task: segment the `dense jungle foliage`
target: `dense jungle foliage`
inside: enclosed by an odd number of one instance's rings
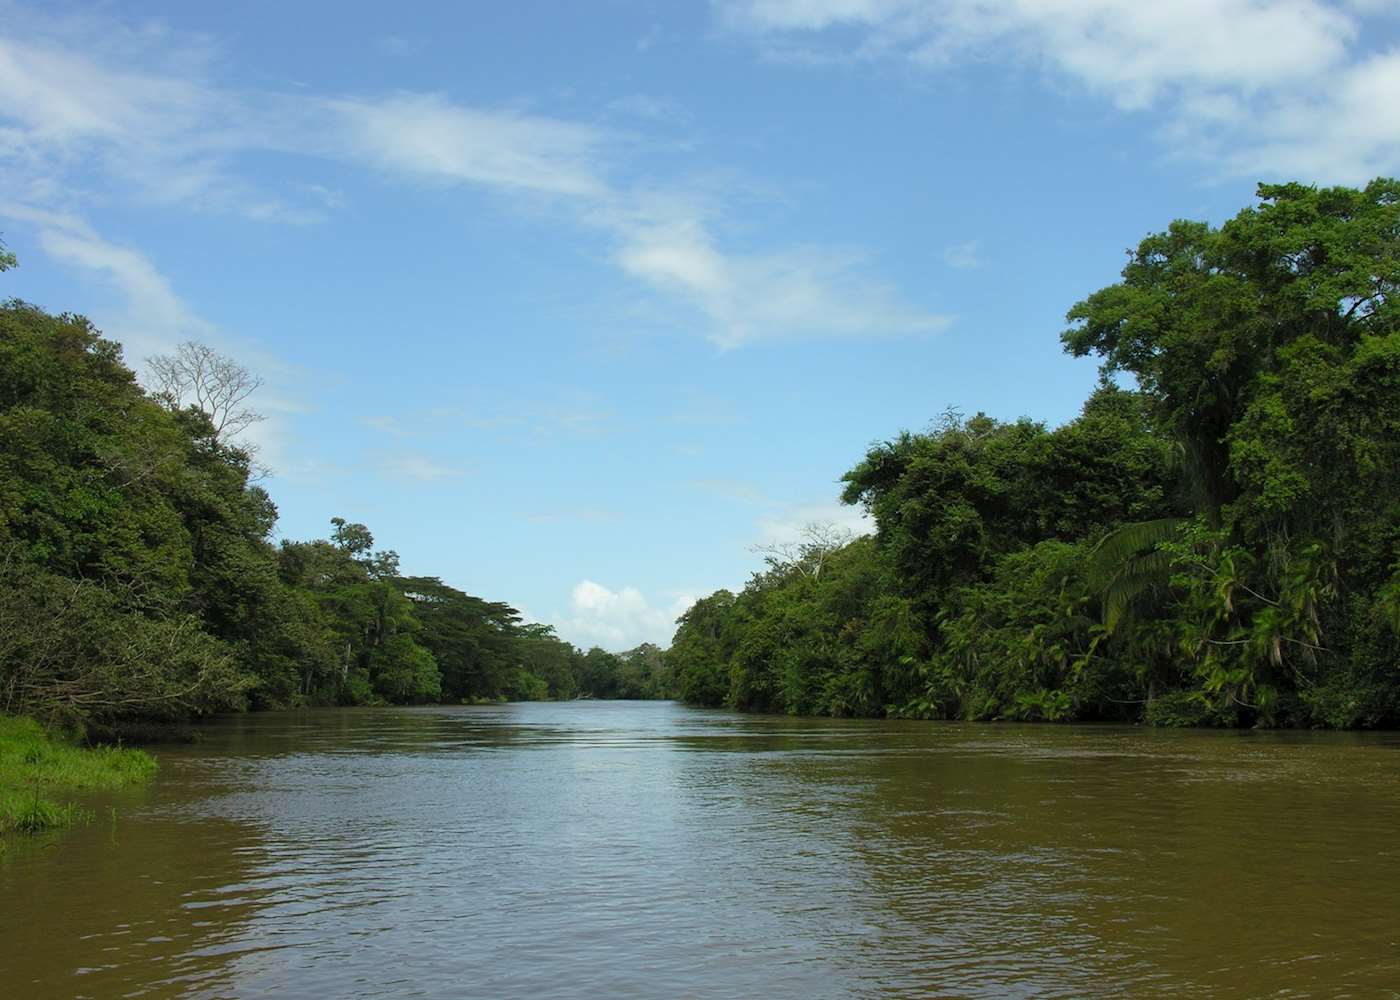
[[[514,608],[463,593],[432,577],[401,577],[395,552],[376,549],[368,528],[335,517],[329,539],[272,543],[277,510],[260,484],[249,452],[226,440],[229,412],[215,392],[189,404],[176,394],[143,391],[115,343],[102,338],[87,320],[12,301],[0,307],[0,712],[32,715],[70,728],[103,727],[133,719],[172,719],[244,707],[597,697],[666,697],[670,686],[659,649],[646,645],[625,654],[577,650],[544,626],[523,624]],[[228,362],[195,345],[186,345],[195,361]]]
[[[1400,256],[1400,181],[1376,180],[1363,190],[1261,184],[1258,203],[1220,227],[1178,221],[1131,251],[1122,279],[1072,307],[1062,341],[1068,353],[1100,359],[1102,380],[1076,419],[1060,427],[949,414],[929,430],[877,444],[844,478],[843,500],[869,510],[877,533],[835,547],[816,534],[787,558],[776,558],[738,594],[717,591],[684,614],[669,655],[682,696],[693,703],[771,712],[932,718],[1144,721],[1160,725],[1393,726],[1400,722]]]

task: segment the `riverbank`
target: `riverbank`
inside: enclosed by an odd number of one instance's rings
[[[0,834],[33,833],[69,826],[85,818],[84,810],[76,803],[64,798],[74,792],[97,790],[113,790],[148,781],[158,768],[155,759],[144,751],[113,747],[83,748],[66,743],[28,717],[0,716]]]

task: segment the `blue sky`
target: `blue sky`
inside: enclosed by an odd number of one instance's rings
[[[1057,337],[1069,305],[1115,278],[1126,248],[1178,216],[1221,222],[1250,202],[1257,180],[1357,183],[1400,169],[1400,4],[1370,0],[1191,0],[1155,5],[1125,0],[728,0],[690,4],[601,0],[591,4],[173,3],[0,3],[0,231],[22,266],[0,278],[0,294],[85,314],[126,346],[131,363],[193,338],[230,354],[268,380],[254,403],[268,418],[250,433],[269,468],[284,538],[324,537],[332,515],[363,522],[415,572],[515,606],[582,646],[668,642],[674,617],[696,596],[741,584],[761,561],[752,549],[822,520],[861,529],[860,512],[838,506],[839,479],[871,442],[925,426],[947,407],[1060,422],[1072,417],[1094,381],[1094,365],[1061,356]]]

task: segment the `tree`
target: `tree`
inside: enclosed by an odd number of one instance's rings
[[[0,272],[16,267],[18,262],[14,253],[8,250],[3,241],[4,240],[0,240]]]
[[[570,644],[558,638],[552,625],[533,623],[520,626],[515,646],[519,667],[516,696],[536,700],[544,698],[560,700],[573,698],[578,692],[576,661],[582,655]]]
[[[778,570],[791,570],[814,579],[818,578],[828,557],[854,539],[854,532],[830,522],[810,522],[800,530],[798,539],[786,542],[775,542],[753,546],[750,550],[762,555],[770,568]]]
[[[347,553],[353,558],[359,558],[371,550],[374,542],[373,535],[364,524],[349,522],[340,517],[334,517],[330,520],[333,526],[332,540],[336,546]]]
[[[1396,647],[1380,602],[1400,550],[1400,197],[1400,181],[1379,178],[1362,189],[1260,184],[1258,207],[1244,210],[1219,228],[1181,220],[1142,241],[1123,270],[1122,281],[1095,293],[1071,309],[1063,343],[1073,355],[1098,355],[1105,375],[1129,372],[1144,390],[1155,425],[1177,443],[1200,522],[1150,558],[1171,557],[1176,602],[1157,611],[1174,621],[1178,640],[1195,668],[1199,698],[1266,723],[1304,717],[1334,725],[1372,724],[1400,710],[1394,673]]]
[[[729,688],[729,664],[737,644],[738,632],[735,610],[735,596],[729,590],[720,590],[694,603],[677,621],[678,627],[668,655],[681,696],[685,701],[700,705],[717,706],[725,702]]]
[[[187,341],[178,346],[174,354],[150,356],[146,361],[154,384],[153,395],[172,410],[193,407],[204,413],[212,424],[215,440],[225,443],[265,417],[244,405],[251,395],[264,384],[263,378],[253,374],[231,358],[197,342]]]
[[[441,673],[442,697],[449,702],[502,698],[510,692],[515,670],[515,643],[520,621],[519,612],[504,603],[488,602],[450,587],[435,577],[411,577],[396,580],[402,593],[413,603],[421,628],[416,638],[435,658]]]
[[[261,537],[267,527],[265,495],[246,492],[244,471],[202,436],[207,420],[169,413],[141,391],[115,343],[105,340],[83,317],[52,315],[14,301],[0,309],[0,535],[0,685],[9,709],[58,717],[75,724],[139,715],[171,717],[239,705],[255,679],[224,638],[211,633],[205,605],[212,550],[222,549],[221,524]]]
[[[1319,189],[1295,183],[1258,185],[1259,208],[1246,209],[1217,230],[1202,222],[1176,221],[1166,231],[1146,237],[1131,254],[1120,282],[1096,292],[1070,309],[1062,343],[1073,356],[1098,355],[1105,377],[1121,372],[1132,374],[1152,402],[1155,421],[1181,444],[1207,513],[1213,517],[1239,493],[1230,469],[1230,431],[1241,420],[1288,346],[1306,337],[1332,349],[1354,349],[1363,337],[1394,332],[1397,312],[1395,293],[1400,283],[1400,181],[1380,178],[1361,190],[1346,188]]]

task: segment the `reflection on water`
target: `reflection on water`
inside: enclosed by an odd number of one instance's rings
[[[12,853],[0,869],[0,980],[18,996],[823,997],[1173,995],[1400,996],[1400,739],[1392,735],[1225,733],[784,719],[696,711],[669,704],[587,702],[462,708],[333,711],[236,717],[212,725],[199,746],[161,750],[162,773],[153,787],[115,801],[118,818]]]

